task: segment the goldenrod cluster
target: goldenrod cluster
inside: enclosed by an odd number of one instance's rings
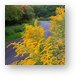
[[[49,36],[45,41],[44,44],[44,48],[42,52],[41,62],[42,60],[43,64],[46,64],[51,65],[49,64],[55,65],[59,65],[60,63],[60,65],[64,64],[65,59],[64,54],[65,56],[64,52],[65,48],[64,44],[64,40],[57,38],[53,36]]]
[[[65,31],[64,27],[65,29],[65,16],[64,18],[65,15],[64,8],[62,8],[58,7],[56,10],[56,16],[51,16],[51,20],[50,23],[51,21],[51,26],[50,30],[52,34],[58,37],[63,38],[64,38],[65,34],[64,30]]]
[[[13,43],[15,50],[16,48],[15,52],[18,54],[16,56],[22,55],[23,57],[25,54],[29,54],[29,56],[22,60],[14,62],[11,64],[22,65],[38,65],[42,64],[47,65],[63,65],[65,62],[65,53],[64,49],[65,51],[64,36],[64,8],[57,8],[56,11],[56,16],[52,16],[51,19],[51,25],[50,32],[53,34],[49,36],[50,37],[45,38],[44,33],[45,29],[44,31],[43,27],[41,27],[38,25],[38,21],[36,19],[34,25],[35,26],[30,25],[26,25],[25,28],[25,29],[22,36],[22,41],[17,43],[15,42]]]
[[[57,54],[58,53],[58,55],[53,58],[52,64],[64,64],[65,63],[65,51],[64,50],[65,50],[65,42],[64,42],[65,41],[65,19],[64,19],[65,17],[64,16],[65,16],[65,11],[64,11],[64,8],[61,7],[59,7],[56,9],[56,16],[51,16],[51,21],[50,22],[51,22],[51,27],[50,27],[50,31],[52,34],[53,37],[56,38],[55,42],[57,42],[57,43],[55,43],[54,48],[56,52],[53,52],[54,54]],[[55,48],[55,45],[56,45],[56,48]],[[58,52],[56,53],[56,52]]]

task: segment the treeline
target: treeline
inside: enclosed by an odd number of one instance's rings
[[[9,24],[14,24],[19,23],[17,24],[23,23],[28,21],[33,20],[36,18],[40,18],[41,17],[45,18],[51,16],[51,15],[55,15],[55,11],[57,7],[65,7],[62,5],[6,5],[5,8],[5,21],[6,25]]]

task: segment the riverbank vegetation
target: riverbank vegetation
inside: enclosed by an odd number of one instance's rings
[[[29,24],[34,25],[34,22],[37,17],[39,21],[50,21],[50,18],[48,17],[56,15],[56,12],[55,11],[57,7],[65,7],[62,5],[50,5],[52,6],[48,5],[33,5],[35,6],[31,5],[6,5],[5,8],[5,26],[6,26],[5,30],[6,40],[5,38],[6,42],[9,42],[10,41],[18,38],[22,36],[21,35],[23,29],[23,25],[25,24]]]
[[[64,6],[62,7],[63,6],[58,7],[56,6],[51,8],[56,8],[52,10],[54,10],[54,14],[53,11],[51,15],[51,13],[47,13],[49,14],[45,15],[44,19],[45,18],[49,16],[50,20],[49,18],[50,23],[51,27],[50,25],[50,30],[49,30],[51,33],[51,35],[46,38],[44,34],[45,31],[43,27],[41,27],[38,23],[39,16],[40,17],[42,16],[43,18],[44,14],[42,10],[46,10],[44,9],[40,10],[42,14],[36,13],[38,17],[37,17],[38,19],[35,19],[34,21],[34,25],[32,25],[28,24],[24,26],[24,30],[21,37],[22,39],[21,41],[16,43],[17,42],[11,43],[12,44],[8,45],[8,47],[11,45],[13,45],[16,50],[15,49],[16,55],[15,57],[18,57],[19,55],[24,56],[26,54],[27,54],[29,55],[25,58],[21,60],[19,60],[10,64],[15,65],[64,65],[65,63],[65,12],[64,8],[65,10]],[[40,6],[38,7],[37,8],[42,8],[45,6]],[[34,7],[31,8],[37,9],[35,8],[37,7],[32,6]],[[47,9],[51,7],[50,5]],[[34,11],[37,12],[36,10]]]

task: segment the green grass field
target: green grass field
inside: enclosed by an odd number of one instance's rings
[[[7,42],[21,37],[21,34],[24,29],[24,27],[23,29],[24,24],[20,25],[16,25],[6,26],[5,31],[5,36],[6,34],[5,41]]]

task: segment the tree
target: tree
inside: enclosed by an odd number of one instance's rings
[[[34,18],[35,16],[35,14],[33,8],[31,6],[23,5],[21,6],[24,13],[23,12],[22,19],[25,20],[30,20]]]
[[[31,6],[23,5],[6,5],[5,8],[5,18],[6,24],[13,23],[21,23],[21,22],[33,19],[35,15],[34,12],[33,8]]]
[[[20,20],[23,13],[23,11],[22,11],[20,6],[18,5],[6,5],[5,8],[5,19],[7,23],[7,21],[10,22],[18,22]]]

